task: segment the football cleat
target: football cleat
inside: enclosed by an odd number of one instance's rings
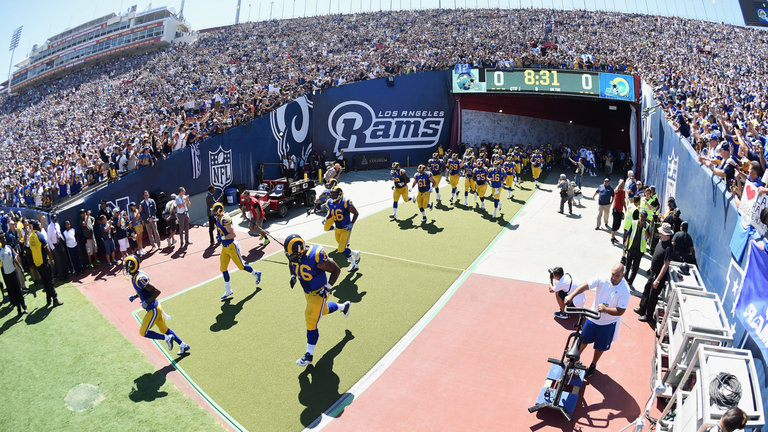
[[[189,345],[183,342],[180,345],[179,350],[177,353],[178,356],[184,355],[189,353],[190,347]]]
[[[346,301],[346,302],[342,304],[341,310],[345,318],[348,317],[350,310],[351,305],[349,301]]]
[[[174,340],[172,335],[168,334],[167,333],[164,337],[164,339],[167,345],[169,351],[171,351],[173,348]]]
[[[256,271],[252,274],[254,274],[255,280],[256,285],[258,285],[260,283],[262,274],[260,271]]]
[[[297,360],[296,364],[302,367],[305,367],[313,362],[313,355],[308,352],[306,352],[303,356],[303,357]]]
[[[221,296],[221,299],[223,300],[233,295],[233,290],[232,292],[231,288],[227,287],[225,291],[224,295]]]

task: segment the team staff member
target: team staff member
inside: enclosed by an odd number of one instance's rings
[[[450,158],[447,163],[447,169],[449,176],[449,180],[451,187],[451,195],[450,202],[452,203],[457,194],[457,186],[459,181],[460,173],[460,162],[456,153],[452,153]]]
[[[328,301],[329,292],[340,275],[340,269],[336,262],[328,256],[322,247],[315,245],[308,247],[302,238],[295,233],[287,237],[284,244],[285,253],[289,261],[289,269],[291,276],[290,285],[292,289],[298,279],[303,290],[307,304],[305,310],[305,319],[307,331],[307,349],[304,355],[296,361],[297,365],[304,367],[312,363],[315,348],[319,338],[319,332],[317,326],[321,317],[339,310],[347,317],[350,310],[350,301],[340,304]],[[330,272],[330,278],[325,274]]]
[[[627,283],[624,279],[624,266],[619,263],[613,266],[609,275],[596,277],[587,283],[580,285],[563,299],[565,304],[574,301],[576,297],[589,289],[596,290],[595,298],[592,308],[602,314],[599,319],[588,318],[582,330],[582,342],[579,348],[579,352],[583,353],[585,346],[594,342],[594,354],[592,362],[586,372],[586,377],[593,375],[596,370],[596,365],[605,351],[609,350],[612,342],[616,337],[621,317],[625,312],[630,300],[630,292]]]
[[[651,266],[648,279],[643,292],[639,307],[633,310],[641,316],[637,320],[644,322],[653,322],[653,316],[660,293],[666,285],[669,274],[669,266],[672,259],[673,253],[672,237],[674,233],[670,224],[665,222],[658,230],[661,237],[654,251],[651,262]]]
[[[238,269],[247,271],[255,277],[257,286],[260,282],[261,278],[261,271],[256,271],[250,266],[244,263],[240,251],[239,245],[235,239],[236,235],[232,226],[231,219],[224,212],[224,208],[223,204],[218,202],[213,205],[212,211],[216,218],[217,233],[217,240],[221,243],[220,262],[220,271],[222,272],[225,283],[225,293],[220,298],[225,299],[233,294],[230,283],[230,277],[228,271],[228,267],[230,260],[234,262]]]
[[[328,202],[329,212],[324,223],[325,229],[327,231],[334,228],[336,240],[338,244],[338,252],[343,254],[350,262],[349,273],[357,269],[361,258],[360,250],[353,251],[349,247],[349,241],[353,226],[359,216],[359,213],[352,203],[351,200],[344,198],[342,189],[336,185],[331,191],[331,197]]]
[[[264,246],[268,245],[270,241],[262,227],[265,215],[261,202],[256,197],[252,197],[249,191],[245,190],[242,194],[241,199],[241,209],[244,216],[249,220],[249,232],[255,232],[259,234]],[[248,215],[250,212],[250,218]]]
[[[46,305],[50,306],[52,303],[54,307],[64,304],[59,301],[53,282],[51,266],[54,261],[54,258],[48,245],[44,235],[40,231],[40,223],[36,220],[31,222],[32,231],[29,237],[29,245],[34,265],[41,277],[46,295]]]
[[[540,150],[538,149],[533,152],[530,160],[532,171],[532,176],[535,181],[535,187],[539,187],[539,179],[542,169],[544,162],[544,160]]]
[[[151,247],[159,249],[161,248],[161,242],[157,226],[157,206],[153,198],[151,198],[149,193],[146,189],[143,193],[143,200],[139,202],[140,212],[140,216],[144,223],[144,228],[147,232]]]
[[[644,210],[640,210],[638,219],[633,221],[625,241],[625,249],[626,264],[628,276],[627,281],[631,287],[638,271],[641,259],[647,248],[647,244],[650,240],[650,234],[649,229],[650,225],[647,220],[647,212]]]
[[[180,247],[192,244],[189,240],[189,213],[190,201],[188,196],[184,187],[180,187],[178,191],[178,195],[175,200],[179,235],[180,239]],[[141,235],[137,229],[137,235]]]
[[[208,192],[206,196],[206,211],[207,211],[210,245],[215,245],[214,236],[214,231],[216,231],[216,223],[215,218],[212,212],[213,205],[218,201],[214,195],[215,191],[215,187],[211,185],[208,188]]]
[[[432,158],[428,162],[428,168],[432,175],[435,181],[435,189],[437,203],[441,201],[439,186],[443,170],[443,162],[440,158],[437,152],[432,154]]]
[[[432,209],[432,203],[429,202],[430,194],[430,188],[436,186],[436,183],[431,173],[426,170],[426,165],[420,164],[417,168],[417,172],[414,176],[411,188],[416,187],[418,188],[418,192],[416,200],[417,205],[422,216],[421,222],[426,223],[427,219],[424,209],[427,208]]]
[[[160,293],[158,289],[151,284],[147,274],[139,270],[139,258],[135,255],[127,255],[124,261],[124,269],[128,276],[136,293],[135,295],[131,295],[128,299],[132,302],[138,298],[141,302],[141,306],[146,312],[140,328],[139,334],[146,338],[166,341],[169,353],[173,348],[174,341],[179,345],[179,350],[176,355],[183,355],[188,353],[190,349],[189,345],[185,343],[167,326],[162,308],[157,299]],[[156,326],[163,334],[160,334],[149,329]]]
[[[410,199],[408,192],[408,187],[409,178],[405,170],[401,168],[399,162],[393,162],[391,172],[391,177],[394,183],[393,190],[393,212],[389,219],[395,220],[399,201],[401,197],[406,204]]]
[[[500,200],[500,196],[506,175],[506,171],[498,163],[493,166],[489,172],[488,176],[492,190],[492,195],[494,206],[493,216],[495,219],[497,212],[501,207]]]
[[[612,208],[612,216],[613,216],[611,228],[611,243],[620,243],[616,238],[616,234],[622,223],[624,217],[626,192],[624,189],[624,180],[620,179],[616,189],[614,192],[614,196]]]
[[[516,164],[513,157],[510,154],[506,159],[502,166],[506,173],[505,184],[508,191],[507,199],[511,198],[512,191],[512,187],[515,180],[516,172]]]
[[[487,188],[488,180],[488,171],[485,166],[485,163],[481,161],[478,161],[477,166],[474,170],[475,188],[475,192],[476,198],[479,194],[479,198],[481,203],[481,208],[485,209],[484,205],[485,193]]]
[[[560,309],[554,314],[557,319],[567,319],[568,317],[564,310],[566,304],[564,300],[571,291],[580,285],[569,273],[565,273],[562,267],[556,267],[550,270],[550,280],[549,293],[555,293],[556,301]],[[586,297],[583,293],[574,297],[573,301],[567,305],[579,308],[583,306],[586,301]]]

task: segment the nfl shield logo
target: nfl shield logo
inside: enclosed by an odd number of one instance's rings
[[[231,150],[226,151],[225,152],[221,146],[215,151],[209,153],[210,173],[210,181],[213,186],[219,189],[223,189],[227,185],[231,184],[232,180],[232,165]]]

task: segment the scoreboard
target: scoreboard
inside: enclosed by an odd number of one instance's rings
[[[578,70],[550,69],[516,69],[511,71],[491,69],[466,69],[460,70],[456,68],[453,72],[453,93],[499,93],[510,92],[552,94],[607,98],[631,101],[636,100],[634,81],[634,77],[630,75]]]

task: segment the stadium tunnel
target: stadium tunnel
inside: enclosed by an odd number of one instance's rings
[[[630,121],[632,114],[631,102],[584,97],[569,97],[542,95],[536,95],[487,93],[485,94],[464,94],[455,96],[459,99],[461,111],[470,110],[492,112],[535,118],[595,128],[600,131],[600,139],[599,146],[604,149],[621,151],[630,153]]]

